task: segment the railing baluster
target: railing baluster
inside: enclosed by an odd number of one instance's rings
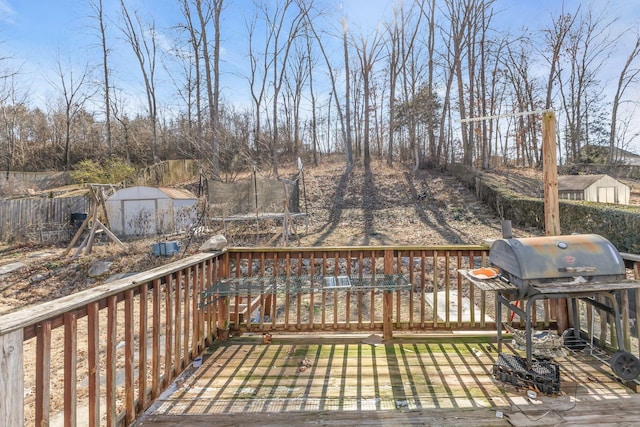
[[[180,368],[181,369],[187,366],[190,360],[190,342],[194,339],[190,335],[191,330],[190,325],[193,320],[190,309],[191,303],[191,284],[193,272],[192,271],[193,267],[189,267],[186,272],[186,275],[183,275],[184,296],[183,305],[183,327],[182,364]]]
[[[100,425],[100,368],[99,362],[100,346],[99,323],[99,303],[95,302],[89,304],[87,308],[88,342],[88,378],[89,400],[88,404],[89,418],[89,427],[96,427]]]
[[[202,326],[203,310],[198,310],[198,298],[202,290],[201,286],[202,280],[202,269],[200,263],[193,266],[192,290],[191,299],[191,310],[193,314],[192,337],[192,358],[196,357],[203,348],[203,341],[204,331]]]
[[[426,322],[426,302],[425,298],[426,288],[426,253],[423,249],[420,253],[421,269],[420,285],[421,289],[420,298],[420,314],[420,328],[424,329]]]
[[[125,398],[126,421],[129,425],[135,418],[134,397],[134,374],[133,370],[134,358],[134,351],[133,347],[134,341],[134,325],[133,314],[134,316],[133,301],[134,297],[132,288],[125,292],[124,326],[125,330]]]
[[[290,269],[290,256],[288,252],[285,256],[285,275],[284,273],[285,281],[285,300],[284,305],[285,303],[284,314],[284,329],[289,331],[290,309],[291,311],[290,303],[291,297],[290,293],[291,289],[290,290],[291,283],[290,278],[291,274]]]
[[[46,321],[37,326],[36,371],[36,396],[35,421],[37,426],[41,426],[48,425],[50,414],[50,382],[51,342],[51,321]]]
[[[414,325],[414,308],[415,286],[414,267],[415,269],[414,257],[415,255],[413,250],[409,250],[409,263],[408,267],[409,271],[409,282],[410,286],[409,293],[409,312],[408,325],[409,329],[412,329]]]
[[[402,324],[401,307],[401,290],[398,288],[395,293],[396,301],[396,327],[400,329]],[[396,259],[395,272],[396,274],[400,274],[402,271],[401,263],[402,259],[402,255],[401,251],[398,251]],[[392,269],[391,274],[394,274],[394,271]]]
[[[322,296],[321,327],[323,330],[326,326],[326,293],[324,285],[322,288]],[[322,253],[323,264],[322,271],[322,275],[325,276],[327,275],[327,254],[325,250]]]
[[[371,291],[369,292],[370,298],[370,328],[373,329],[375,328],[375,307],[376,309],[375,291],[373,287],[371,287]],[[375,275],[376,269],[375,255],[373,252],[369,252],[370,256],[371,266],[371,273]]]
[[[363,296],[364,294],[362,289],[358,289],[358,329],[363,329]],[[359,266],[358,269],[358,275],[362,277],[364,267],[363,265],[364,261],[363,252],[361,251],[359,252],[358,261]]]
[[[458,327],[462,327],[463,324],[462,319],[462,301],[463,293],[462,284],[462,279],[460,275],[457,275],[457,317],[458,321],[457,323]],[[457,251],[457,269],[461,269],[463,264],[462,260],[463,256],[462,251]]]
[[[193,311],[198,314],[198,328],[196,329],[198,340],[198,345],[197,347],[198,353],[203,350],[205,345],[206,339],[204,321],[204,314],[205,310],[198,310],[198,301],[199,297],[204,290],[206,267],[206,263],[204,262],[199,264],[198,263],[200,273],[197,278],[197,283],[196,287],[193,292]],[[197,356],[197,353],[192,356]]]
[[[444,276],[445,280],[445,305],[446,309],[445,314],[445,327],[449,329],[451,325],[450,322],[450,312],[451,300],[450,296],[451,292],[450,285],[450,252],[446,250],[445,255],[445,272]]]
[[[302,294],[303,284],[301,280],[296,281],[298,285],[297,294],[297,316],[296,329],[301,331],[302,327],[301,312],[302,298]],[[303,265],[302,262],[302,255],[300,252],[298,255],[297,272],[299,277],[303,277],[302,270]]]
[[[138,331],[139,335],[138,366],[138,405],[136,409],[136,413],[139,413],[146,409],[147,393],[147,329],[148,325],[147,312],[148,284],[146,283],[139,288],[140,292],[139,297],[139,326]]]
[[[76,427],[76,413],[77,391],[76,387],[77,369],[77,320],[75,312],[71,311],[64,314],[64,423],[65,427]]]
[[[315,283],[311,283],[311,290],[309,298],[309,311],[310,309],[309,318],[309,326],[310,330],[314,330],[315,312],[315,304],[314,299],[315,293],[315,289],[314,287]],[[309,255],[309,275],[312,279],[315,275],[315,252],[311,252]]]
[[[271,278],[273,282],[274,289],[272,295],[272,328],[275,330],[277,322],[277,300],[278,300],[277,296],[279,283],[278,284],[276,278],[278,271],[278,260],[277,253],[273,253],[273,275]]]
[[[117,334],[117,296],[113,295],[107,299],[108,314],[107,315],[107,332],[106,355],[106,405],[107,427],[113,427],[116,425],[117,416],[116,407],[116,356]]]
[[[434,330],[438,329],[438,320],[440,315],[438,312],[438,251],[434,250],[432,254],[432,274],[433,296],[433,317],[432,321]]]
[[[182,336],[182,298],[183,276],[183,271],[181,270],[176,273],[174,293],[175,299],[175,308],[174,317],[175,321],[174,336],[174,353],[173,357],[174,363],[174,376],[178,375],[182,368],[182,354],[181,350]]]
[[[173,317],[174,309],[174,294],[173,289],[175,285],[173,273],[169,275],[165,276],[165,353],[164,376],[163,388],[167,388],[173,378],[173,347],[174,325]]]
[[[154,401],[159,396],[160,392],[160,307],[160,278],[153,279],[152,298],[152,363],[151,369],[152,373],[151,397],[150,401]]]

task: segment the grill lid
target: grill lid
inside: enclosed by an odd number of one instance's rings
[[[621,280],[627,277],[624,262],[616,249],[607,239],[595,234],[569,235],[523,238],[501,239],[495,241],[490,250],[490,263],[505,273],[509,273],[509,279],[515,283],[527,281],[545,282],[579,276],[592,277],[603,279]]]

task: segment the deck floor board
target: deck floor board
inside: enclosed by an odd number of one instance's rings
[[[140,419],[136,425],[147,426],[262,425],[267,426],[364,424],[369,425],[473,425],[482,426],[521,425],[624,425],[627,421],[640,419],[640,397],[632,390],[620,383],[605,363],[591,356],[572,353],[556,359],[561,371],[560,393],[551,396],[539,394],[535,399],[527,398],[526,391],[493,379],[491,370],[498,353],[489,338],[446,342],[440,338],[414,337],[407,341],[397,340],[377,346],[363,343],[360,337],[333,343],[323,338],[320,343],[311,336],[300,338],[274,336],[272,344],[262,345],[258,336],[233,338],[208,349],[201,367],[189,369]],[[503,351],[516,352],[507,346]]]

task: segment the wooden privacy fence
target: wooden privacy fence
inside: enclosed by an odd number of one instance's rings
[[[477,289],[457,273],[458,269],[478,267],[487,263],[488,247],[460,245],[424,247],[280,248],[233,248],[220,252],[193,255],[159,268],[0,317],[0,425],[14,426],[31,425],[99,426],[131,425],[191,363],[212,342],[236,331],[271,332],[310,332],[381,331],[387,339],[396,331],[495,331],[495,294]],[[556,320],[547,302],[541,302],[535,320],[538,327],[554,327]],[[631,337],[628,297],[622,296],[624,319],[627,334],[625,338],[637,343],[637,332]],[[520,321],[505,312],[501,321],[514,324]]]
[[[91,199],[88,195],[82,196],[51,198],[27,198],[0,200],[0,241],[32,241],[43,242],[64,240],[68,238],[71,213],[85,213],[89,211]]]

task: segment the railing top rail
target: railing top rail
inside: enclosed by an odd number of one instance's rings
[[[387,250],[402,251],[425,251],[436,250],[441,251],[478,250],[488,250],[490,246],[479,244],[456,244],[454,245],[412,245],[390,246],[332,246],[310,247],[231,247],[227,248],[227,252],[240,253],[253,253],[257,252],[272,253],[301,252],[320,252],[369,251],[383,251]]]

